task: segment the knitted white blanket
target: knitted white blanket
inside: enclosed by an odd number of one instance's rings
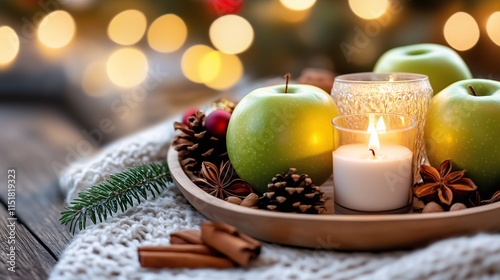
[[[248,279],[252,280],[261,279],[500,279],[500,234],[480,234],[468,237],[458,237],[440,241],[423,248],[412,251],[377,253],[344,253],[332,251],[301,249],[265,243],[260,257],[247,269],[237,268],[224,270],[206,269],[155,270],[140,268],[136,250],[138,246],[168,244],[170,232],[189,228],[196,229],[205,218],[189,205],[177,188],[171,187],[155,199],[147,201],[98,225],[93,225],[76,235],[61,257],[51,274],[50,279],[204,279]],[[173,136],[172,119],[157,126],[122,140],[104,149],[101,153],[85,162],[75,164],[63,173],[60,179],[61,187],[67,194],[68,200],[75,196],[77,192],[101,180],[104,176],[118,172],[134,164],[165,159],[168,146]]]

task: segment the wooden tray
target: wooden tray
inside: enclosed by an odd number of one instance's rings
[[[168,153],[168,163],[175,183],[189,202],[199,211],[209,219],[230,224],[247,234],[261,240],[274,243],[319,249],[349,250],[353,251],[405,249],[421,246],[436,240],[452,236],[471,234],[482,231],[487,232],[500,231],[500,202],[459,211],[425,214],[363,215],[332,215],[333,199],[328,199],[326,214],[316,215],[273,212],[248,208],[223,201],[208,194],[195,185],[184,172],[178,161],[178,153],[171,147]],[[333,187],[330,182],[321,186],[325,193],[332,198],[333,192]]]

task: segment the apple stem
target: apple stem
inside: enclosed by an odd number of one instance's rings
[[[288,89],[288,84],[291,76],[290,73],[288,73],[284,75],[285,80],[286,78],[285,93],[287,93]]]
[[[369,149],[369,152],[370,150],[374,159],[376,156],[374,149]]]
[[[470,90],[473,95],[473,96],[477,96],[477,95],[473,87],[471,86],[473,85],[468,85],[468,89]]]

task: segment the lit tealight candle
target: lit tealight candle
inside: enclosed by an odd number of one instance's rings
[[[424,75],[411,73],[355,73],[336,76],[334,82],[331,95],[339,109],[341,115],[363,114],[374,113],[390,113],[407,115],[415,119],[417,123],[416,138],[413,150],[414,154],[413,170],[414,168],[414,180],[418,180],[420,176],[417,168],[425,161],[424,128],[426,114],[433,92],[428,77]],[[387,139],[379,133],[382,142],[388,144]],[[399,135],[392,139],[398,142]]]
[[[342,145],[333,152],[334,188],[335,208],[339,206],[347,211],[376,212],[388,212],[399,209],[404,209],[409,205],[413,180],[412,166],[413,152],[407,147],[397,144],[380,143],[379,134],[391,134],[391,130],[386,128],[382,116],[375,127],[371,121],[365,133],[369,134],[369,143],[355,143]]]

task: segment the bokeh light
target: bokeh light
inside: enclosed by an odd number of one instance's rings
[[[293,10],[306,10],[312,7],[316,2],[316,0],[280,0],[281,4],[287,8]]]
[[[500,11],[498,11],[491,14],[491,15],[488,19],[486,27],[487,33],[490,38],[496,45],[500,46]]]
[[[450,17],[446,22],[443,30],[445,39],[450,46],[455,49],[460,51],[464,51],[472,48],[479,40],[480,32],[478,25],[474,18],[470,15],[464,12],[457,12]]]
[[[109,80],[107,78],[106,63],[102,62],[94,62],[87,66],[82,76],[81,84],[83,89],[89,96],[96,97],[104,96],[107,92],[109,84]]]
[[[294,10],[287,8],[283,5],[279,3],[272,3],[269,7],[270,12],[269,16],[276,20],[294,24],[300,23],[308,19],[311,13],[311,9],[299,10]]]
[[[238,57],[233,54],[227,54],[213,49],[204,45],[195,45],[186,50],[182,58],[182,70],[185,76],[190,80],[197,83],[202,83],[211,88],[219,90],[224,90],[236,84],[241,78],[244,72],[243,65]]]
[[[206,0],[203,2],[205,2],[210,11],[212,11],[215,15],[219,16],[229,14],[236,14],[242,9],[244,2],[244,0]]]
[[[116,15],[110,22],[107,30],[109,38],[113,41],[118,44],[125,45],[131,45],[136,43],[142,38],[145,33],[147,25],[147,21],[145,15],[141,12],[137,10],[126,10]]]
[[[40,23],[38,29],[38,33],[37,33],[39,41],[44,45],[50,48],[60,48],[64,47],[70,43],[74,36],[76,31],[76,25],[74,20],[72,16],[67,12],[62,10],[58,10],[51,13],[45,16]]]
[[[19,39],[15,31],[11,27],[7,26],[2,26],[0,29],[0,66],[4,66],[10,64],[16,57],[19,51],[19,45],[20,47]]]
[[[162,16],[158,18],[153,22],[149,28],[148,33],[148,42],[151,48],[159,52],[166,53],[175,51],[179,49],[183,45],[186,40],[187,36],[187,27],[183,20],[176,15],[172,14],[168,14]]]
[[[197,83],[203,83],[204,79],[199,71],[200,67],[200,63],[203,58],[207,55],[213,51],[213,49],[205,45],[195,45],[186,50],[183,55],[181,61],[181,65],[182,71],[185,77],[191,81]]]
[[[205,81],[205,85],[213,89],[220,90],[228,89],[234,85],[240,80],[243,75],[244,70],[242,64],[240,60],[236,55],[219,52],[212,52],[205,57],[210,57],[209,59],[203,58],[200,67],[200,71],[210,71],[209,65],[203,65],[206,63],[211,63],[215,60],[218,60],[218,65],[216,75],[211,74],[211,80]]]
[[[349,5],[354,14],[361,18],[366,19],[374,19],[379,17],[383,15],[387,10],[389,5],[388,0],[349,0]]]
[[[111,54],[111,55],[107,61],[106,67],[106,71],[110,80],[119,87],[132,87],[138,85],[146,78],[148,71],[148,64],[146,56],[139,50],[134,48],[124,48],[118,50]]]
[[[205,83],[213,81],[219,74],[221,70],[222,65],[221,52],[214,50],[204,55],[199,62],[198,69],[199,74],[202,82]]]
[[[252,27],[248,21],[241,16],[233,15],[227,15],[217,18],[211,25],[209,31],[210,40],[217,49],[228,54],[236,54],[245,51],[252,44],[254,37],[254,32]]]

